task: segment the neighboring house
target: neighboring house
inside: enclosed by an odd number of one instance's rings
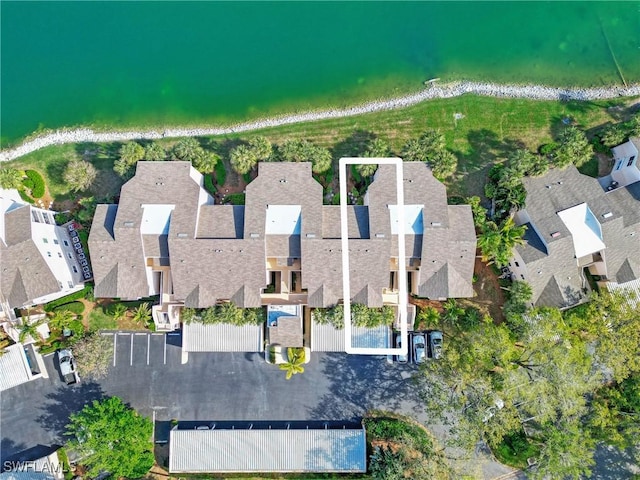
[[[640,170],[638,167],[638,159],[640,147],[640,138],[630,138],[627,142],[612,149],[613,162],[614,162],[612,171],[610,175],[604,178],[616,183],[612,184],[610,183],[603,185],[605,188],[618,187],[623,187],[636,182],[640,181]]]
[[[0,315],[10,316],[10,309],[27,307],[48,302],[82,289],[85,281],[81,264],[68,229],[55,223],[53,211],[38,208],[22,201],[16,190],[0,190],[0,301],[2,308]]]
[[[611,189],[609,180],[597,179],[581,174],[575,167],[571,166],[564,170],[553,169],[547,174],[538,178],[526,177],[523,181],[527,194],[526,207],[515,215],[517,225],[526,225],[525,244],[514,249],[514,257],[509,265],[515,279],[527,281],[532,286],[533,294],[532,303],[536,306],[556,306],[562,308],[570,307],[586,300],[588,285],[584,272],[585,268],[602,280],[623,283],[640,278],[640,181],[623,185],[619,183]],[[633,161],[628,168],[636,168]]]
[[[153,309],[158,329],[178,328],[180,306],[203,308],[228,300],[243,308],[267,305],[296,304],[312,308],[333,306],[343,300],[339,206],[323,205],[323,188],[312,176],[311,163],[259,163],[259,176],[247,186],[245,206],[215,205],[213,199],[203,188],[203,177],[186,162],[138,162],[135,176],[121,188],[120,205],[98,205],[89,240],[95,279],[95,296],[132,299],[161,294],[161,303]],[[425,163],[403,163],[406,225],[406,259],[410,293],[435,299],[473,296],[472,279],[476,242],[470,206],[447,206],[445,187],[434,178]],[[397,217],[395,167],[385,165],[379,168],[361,206],[349,206],[351,301],[373,307],[398,303]]]
[[[310,425],[303,422],[262,422],[234,424],[230,422],[220,422],[203,425],[203,429],[198,429],[193,426],[182,428],[180,424],[170,431],[169,448],[169,474],[191,473],[284,473],[288,472],[309,473],[366,473],[367,460],[366,433],[363,426],[335,425]]]

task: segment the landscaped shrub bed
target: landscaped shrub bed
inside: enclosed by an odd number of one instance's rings
[[[392,307],[386,306],[379,308],[370,308],[361,304],[355,303],[351,305],[351,315],[352,321],[354,326],[373,328],[382,325],[391,325],[395,318],[395,312]],[[313,320],[318,324],[330,324],[337,329],[344,329],[344,306],[341,304],[327,309],[322,309],[318,308],[313,310]]]
[[[47,312],[51,312],[58,307],[86,297],[93,294],[93,287],[90,285],[86,285],[83,289],[61,298],[52,301],[44,305],[44,310]]]
[[[32,197],[37,199],[43,197],[45,192],[45,183],[43,178],[40,173],[34,170],[26,170],[25,173],[26,177],[23,181],[23,185],[30,190]]]
[[[211,194],[215,194],[217,190],[213,183],[213,178],[211,174],[207,173],[208,174],[204,174],[204,186],[207,191]]]
[[[216,182],[218,186],[222,186],[225,184],[226,180],[226,171],[225,167],[224,162],[220,161],[218,161],[215,166],[214,170],[215,172]]]
[[[78,315],[81,315],[84,311],[85,308],[83,303],[76,301],[72,301],[74,302],[67,303],[54,308],[53,311],[67,310]]]
[[[248,325],[259,325],[265,322],[266,318],[264,308],[240,308],[231,302],[228,302],[223,304],[203,309],[183,308],[181,314],[181,318],[184,323],[198,322],[205,324],[225,323],[239,326]]]

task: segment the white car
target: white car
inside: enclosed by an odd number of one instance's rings
[[[67,385],[76,384],[79,380],[76,369],[75,360],[70,349],[58,350],[57,355],[61,373]]]
[[[420,333],[413,333],[413,359],[414,363],[418,364],[423,363],[426,359],[426,347],[425,338],[424,334]]]

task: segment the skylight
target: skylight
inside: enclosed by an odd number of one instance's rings
[[[301,231],[301,205],[267,205],[266,226],[265,230],[267,235],[299,235]]]
[[[405,232],[408,234],[423,234],[424,229],[422,212],[424,205],[404,205],[404,210]],[[391,234],[398,234],[398,209],[397,205],[389,205],[391,228]]]
[[[142,204],[143,213],[141,227],[141,234],[150,234],[159,235],[168,234],[171,214],[175,207],[175,205],[162,204]]]
[[[584,203],[557,213],[572,235],[573,243],[576,259],[602,250],[606,247],[602,238],[602,231],[599,223],[595,216],[586,203]]]

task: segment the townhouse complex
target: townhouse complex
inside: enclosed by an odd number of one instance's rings
[[[516,224],[526,225],[525,243],[514,250],[514,257],[509,265],[515,280],[524,280],[531,285],[533,292],[532,303],[536,306],[553,306],[567,308],[587,300],[588,287],[585,269],[599,282],[614,286],[640,280],[640,172],[637,161],[640,139],[633,139],[613,149],[613,170],[611,174],[597,179],[582,174],[573,166],[560,170],[553,169],[543,177],[528,177],[523,180],[527,194],[526,207],[515,215]]]
[[[187,162],[138,162],[135,176],[122,187],[119,205],[98,205],[89,239],[95,282],[95,296],[131,299],[160,295],[160,303],[152,309],[157,329],[168,330],[179,328],[181,307],[203,308],[229,301],[242,308],[270,305],[297,305],[301,308],[331,307],[343,301],[340,206],[323,204],[323,187],[312,177],[311,163],[260,163],[257,178],[246,186],[246,205],[219,205],[203,187],[203,177]],[[348,205],[349,262],[351,302],[376,307],[398,304],[398,261],[406,262],[409,293],[433,299],[473,296],[472,280],[476,242],[471,210],[467,205],[447,205],[446,190],[424,163],[405,162],[403,166],[406,258],[398,259],[397,216],[395,166],[380,165],[361,205]]]

